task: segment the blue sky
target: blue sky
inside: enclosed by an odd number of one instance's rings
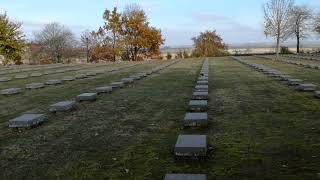
[[[67,26],[78,36],[83,31],[87,29],[94,30],[103,24],[102,14],[106,8],[110,9],[116,5],[121,9],[127,4],[134,3],[141,5],[146,12],[152,25],[161,29],[166,39],[165,45],[175,46],[192,44],[191,38],[200,32],[209,29],[216,29],[227,43],[252,43],[269,41],[263,34],[262,26],[263,20],[262,5],[267,0],[0,0],[0,12],[6,11],[9,16],[12,20],[23,22],[23,28],[28,38],[32,38],[33,32],[39,30],[46,24],[52,22],[58,22]],[[316,9],[320,13],[320,0],[297,0],[296,4],[306,4]]]

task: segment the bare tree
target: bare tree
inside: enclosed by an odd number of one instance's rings
[[[45,26],[44,29],[39,32],[35,33],[35,41],[43,46],[48,53],[51,54],[52,58],[54,62],[58,63],[62,62],[62,58],[64,51],[68,49],[68,48],[72,48],[75,43],[75,39],[73,33],[67,28],[57,23],[50,23]]]
[[[315,32],[320,33],[320,13],[316,16],[314,24],[314,28]]]
[[[296,37],[297,43],[297,53],[300,53],[300,41],[307,36],[307,32],[309,28],[310,21],[312,20],[312,10],[305,6],[294,6],[291,12],[291,16],[290,19],[292,28],[292,32],[295,37]]]
[[[265,29],[265,34],[268,38],[268,36],[276,38],[276,54],[277,58],[278,58],[280,50],[281,42],[285,41],[288,37],[289,38],[292,33],[290,25],[290,14],[292,10],[294,4],[294,0],[269,0],[264,6]]]
[[[83,32],[81,36],[80,40],[82,47],[86,48],[87,62],[90,62],[91,56],[91,52],[92,48],[96,47],[98,44],[98,40],[95,32],[93,31],[91,31],[87,30]]]

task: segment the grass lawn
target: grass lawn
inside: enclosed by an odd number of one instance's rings
[[[297,78],[309,83],[313,83],[319,86],[320,88],[320,70],[316,69],[305,68],[300,66],[295,65],[286,63],[281,61],[277,61],[267,60],[259,58],[253,57],[243,57],[244,60],[248,60],[251,62],[257,63],[258,64],[262,64],[266,66],[280,71],[281,72],[286,73],[290,75],[295,78]]]
[[[307,93],[297,92],[227,57],[225,58],[215,58],[210,60],[209,128],[205,130],[182,130],[181,122],[186,112],[189,99],[192,94],[203,60],[184,60],[159,73],[138,82],[130,87],[125,88],[108,95],[101,95],[96,102],[79,104],[77,111],[49,116],[49,120],[37,128],[20,132],[9,130],[6,126],[8,118],[14,115],[9,113],[5,115],[0,128],[1,149],[0,160],[0,179],[97,179],[136,180],[151,179],[162,180],[166,173],[206,173],[209,179],[315,179],[320,170],[320,133],[319,129],[320,105],[320,100],[313,98]],[[31,101],[30,106],[38,111],[43,111],[54,101],[74,97],[81,91],[92,88],[99,84],[128,75],[132,71],[140,71],[147,67],[139,67],[92,80],[54,88],[49,88],[47,92],[41,92],[42,96],[35,96],[26,101],[25,98],[11,99],[7,105],[18,113]],[[202,162],[175,162],[173,156],[173,147],[179,134],[207,134],[210,148],[208,159]],[[0,108],[6,107],[2,97]],[[40,107],[43,100],[44,106]]]

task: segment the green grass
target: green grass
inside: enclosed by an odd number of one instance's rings
[[[251,62],[253,62],[258,64],[262,64],[268,67],[270,67],[280,71],[281,72],[286,73],[292,76],[292,77],[304,80],[304,81],[309,83],[313,83],[319,86],[320,88],[320,70],[316,69],[305,68],[300,66],[295,65],[286,63],[281,61],[275,61],[267,60],[259,58],[253,57],[243,57],[243,59],[248,60]]]
[[[49,105],[63,100],[73,99],[82,92],[94,90],[96,86],[107,85],[112,81],[118,80],[131,74],[155,67],[163,63],[164,62],[154,62],[136,66],[128,69],[127,69],[111,73],[108,73],[91,78],[88,78],[83,80],[79,80],[72,82],[67,82],[62,85],[56,86],[50,86],[43,89],[35,90],[23,90],[22,94],[11,96],[1,96],[0,103],[0,128],[7,126],[7,121],[15,117],[19,114],[27,111],[42,112],[48,110]],[[16,82],[17,84],[12,87],[19,86],[20,82]]]
[[[128,87],[107,95],[100,96],[97,102],[79,104],[78,110],[71,113],[50,115],[48,121],[38,128],[19,132],[12,131],[5,127],[5,121],[1,125],[0,136],[1,140],[0,169],[0,179],[65,179],[114,179],[125,180],[162,179],[166,173],[206,173],[210,179],[316,179],[320,168],[320,148],[319,115],[320,101],[305,93],[299,93],[239,63],[228,58],[216,58],[210,61],[210,75],[209,128],[205,130],[183,130],[180,123],[186,112],[188,102],[193,90],[202,62],[201,60],[188,60],[180,62],[159,73]],[[178,134],[206,134],[211,149],[207,160],[202,162],[174,162],[173,149]],[[70,87],[63,88],[71,94],[75,93]],[[98,83],[100,79],[95,79],[90,86]],[[75,89],[87,87],[75,85]],[[55,90],[48,93],[52,97]],[[126,74],[119,73],[115,78]]]

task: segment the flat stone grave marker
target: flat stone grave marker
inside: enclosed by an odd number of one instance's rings
[[[22,75],[17,75],[13,78],[18,79],[25,79],[29,77],[27,74],[20,74]]]
[[[37,89],[44,88],[45,87],[44,83],[30,83],[32,84],[27,84],[26,87],[26,89]]]
[[[66,70],[62,70],[64,69],[60,70],[62,69],[59,70],[54,71],[57,73],[62,73],[66,72]]]
[[[165,180],[206,180],[206,175],[204,174],[166,174],[166,175],[164,179]]]
[[[297,90],[302,91],[315,91],[317,87],[316,85],[312,84],[300,84],[297,88]]]
[[[94,72],[96,72],[96,74],[104,74],[106,72],[103,70],[99,70]]]
[[[83,79],[87,77],[87,75],[85,74],[78,74],[74,77],[77,79]]]
[[[144,72],[136,74],[139,76],[146,77],[148,76],[148,74]]]
[[[21,71],[17,69],[9,71],[11,73],[17,73]]]
[[[81,94],[77,96],[77,100],[78,102],[87,101],[93,101],[97,100],[97,93],[84,93],[82,94]]]
[[[77,78],[70,76],[66,76],[61,79],[64,81],[73,81]]]
[[[43,114],[25,114],[9,121],[9,127],[12,128],[23,128],[32,127],[38,125],[44,121],[45,117],[45,115]]]
[[[280,80],[285,81],[289,81],[287,80],[291,79],[293,78],[289,75],[282,75],[278,78],[280,78]]]
[[[69,111],[75,108],[75,106],[76,102],[74,101],[61,101],[63,102],[59,102],[55,104],[51,105],[49,111],[54,113],[57,112],[64,112]]]
[[[89,76],[96,76],[98,74],[95,72],[87,72],[86,75]]]
[[[303,81],[299,79],[288,79],[288,85],[292,86],[296,86],[302,83],[303,83]]]
[[[125,84],[133,83],[134,81],[134,79],[132,78],[124,78],[120,80],[122,81],[120,82],[123,82]]]
[[[192,96],[192,99],[197,100],[207,100],[208,98],[208,91],[204,91],[200,92],[194,92]]]
[[[38,77],[42,76],[42,73],[33,73],[29,76],[34,77]]]
[[[22,92],[21,88],[11,88],[7,89],[1,90],[1,94],[4,95],[11,95],[18,94]]]
[[[206,156],[207,150],[207,146],[206,135],[179,135],[177,141],[175,145],[174,152],[176,157],[202,157]]]
[[[189,109],[192,111],[206,111],[208,108],[208,101],[206,100],[191,100],[189,103]]]
[[[112,82],[111,85],[113,88],[120,88],[124,87],[124,83],[122,82]]]
[[[197,81],[197,85],[208,85],[208,81],[204,80],[200,81]]]
[[[208,85],[196,85],[195,89],[198,91],[208,91]]]
[[[208,77],[204,76],[202,76],[197,79],[200,81],[204,80],[208,81]]]
[[[110,86],[101,86],[103,87],[98,87],[97,86],[96,91],[98,94],[103,93],[108,93],[112,92],[112,87]]]
[[[208,121],[208,117],[207,113],[186,113],[185,118],[184,116],[184,121],[183,123],[184,127],[207,127]]]
[[[44,74],[47,75],[55,73],[54,71],[45,71]]]
[[[58,85],[62,84],[62,80],[54,79],[50,80],[49,80],[44,84],[49,85]]]
[[[12,80],[12,78],[10,77],[0,77],[0,82],[7,82]]]
[[[132,75],[128,77],[131,78],[135,80],[139,80],[142,79],[142,76],[138,75]]]
[[[315,97],[320,98],[320,91],[315,91]]]

